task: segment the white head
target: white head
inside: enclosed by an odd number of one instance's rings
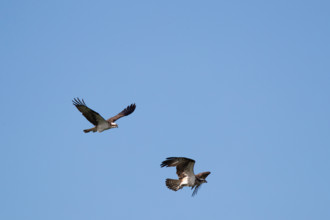
[[[111,123],[111,128],[118,128],[118,125],[116,123],[112,122]]]

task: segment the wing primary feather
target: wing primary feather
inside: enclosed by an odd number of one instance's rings
[[[122,117],[127,116],[134,112],[134,111],[136,108],[136,104],[134,103],[128,106],[123,110],[115,116],[112,117],[107,120],[107,121],[112,122],[114,122]]]
[[[82,102],[78,97],[76,98],[74,98],[73,101],[72,101],[75,106],[83,115],[86,119],[94,125],[99,125],[97,124],[101,123],[105,122],[105,119],[98,113],[88,107],[87,106],[83,99],[82,98]]]
[[[178,166],[179,164],[193,162],[191,163],[195,163],[196,162],[192,159],[183,157],[167,157],[169,158],[165,158],[167,159],[161,163],[161,167],[165,167]]]
[[[197,193],[202,184],[201,184],[197,186],[196,185],[195,190],[193,186],[192,189],[194,189],[193,194],[192,192],[192,197],[194,197]]]

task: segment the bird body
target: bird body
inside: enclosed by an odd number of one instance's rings
[[[188,176],[181,179],[181,186],[188,186],[190,187],[195,185],[196,178],[194,177],[196,176]]]
[[[194,173],[194,167],[195,161],[191,159],[183,157],[170,157],[168,158],[162,162],[161,167],[176,167],[177,172],[176,172],[179,178],[180,179],[166,179],[166,186],[170,189],[174,191],[181,189],[186,186],[191,188],[194,189],[192,196],[196,195],[198,190],[203,183],[207,183],[206,178],[210,173],[211,172],[203,172],[196,175]]]
[[[92,123],[95,127],[88,129],[82,130],[86,133],[93,131],[91,132],[102,132],[109,129],[114,128],[118,128],[118,125],[114,122],[117,120],[122,117],[126,116],[130,114],[135,111],[136,105],[132,104],[126,108],[121,112],[115,116],[110,118],[106,120],[98,113],[88,107],[85,103],[83,99],[81,101],[78,97],[73,100],[73,103],[77,108],[85,117],[88,121]]]
[[[101,122],[94,127],[89,129],[85,129],[84,132],[87,133],[91,131],[96,132],[96,131],[99,132],[99,133],[109,129],[118,127],[116,123],[110,123],[106,121],[102,122]]]

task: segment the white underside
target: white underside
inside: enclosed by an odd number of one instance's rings
[[[180,187],[181,186],[194,186],[196,177],[195,177],[193,169],[194,167],[194,163],[189,163],[188,167],[186,168],[184,172],[183,172],[185,176],[181,181]]]
[[[180,186],[194,186],[195,181],[195,177],[194,175],[192,176],[188,176],[183,178],[181,182]]]
[[[99,132],[103,132],[101,131],[107,130],[111,128],[109,124],[110,123],[105,122],[103,123],[101,123],[97,125],[97,131]]]

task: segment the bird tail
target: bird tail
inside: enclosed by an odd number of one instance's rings
[[[180,188],[180,180],[172,179],[166,179],[166,186],[170,189],[174,191],[176,191],[182,188],[181,186]]]
[[[96,132],[97,131],[96,127],[93,128],[82,130],[86,133],[93,131],[91,132]]]

